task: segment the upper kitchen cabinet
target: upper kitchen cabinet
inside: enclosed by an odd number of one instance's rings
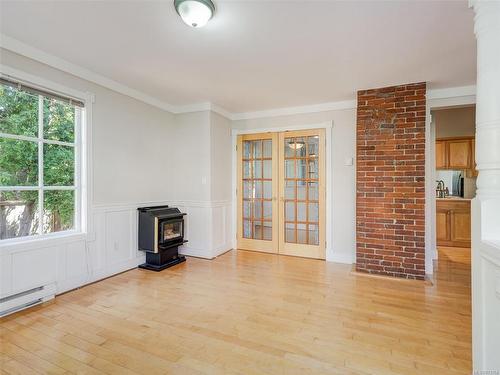
[[[446,156],[446,143],[443,141],[439,141],[439,139],[436,143],[435,152],[436,156],[436,169],[446,169],[446,161],[447,163]]]
[[[470,163],[471,149],[471,139],[462,139],[460,140],[451,140],[447,141],[448,155],[448,168],[453,169],[469,169],[471,165]]]
[[[472,164],[471,168],[467,170],[467,177],[476,177],[478,176],[478,172],[476,168],[475,153],[475,140],[474,137],[471,141],[471,156]]]
[[[474,137],[463,137],[461,138],[455,138],[439,139],[437,140],[435,149],[436,153],[436,169],[450,169],[469,170],[473,171],[475,168],[475,162],[473,152],[473,145]]]

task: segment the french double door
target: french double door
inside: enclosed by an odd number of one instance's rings
[[[325,129],[307,130],[242,135],[238,136],[238,211],[238,227],[237,232],[238,248],[242,249],[321,259],[325,257]]]

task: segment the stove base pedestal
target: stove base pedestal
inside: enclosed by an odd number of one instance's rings
[[[146,252],[146,262],[138,266],[139,268],[151,270],[158,272],[187,260],[184,256],[178,254],[178,246],[170,248],[161,250],[160,249],[158,253]]]

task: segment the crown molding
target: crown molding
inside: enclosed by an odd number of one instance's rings
[[[234,114],[221,107],[214,104],[210,102],[201,102],[203,103],[198,103],[180,106],[176,106],[173,113],[178,114],[189,113],[203,111],[211,111],[216,113],[230,120],[233,120]]]
[[[303,106],[285,107],[258,111],[234,113],[210,102],[206,102],[183,105],[173,105],[134,89],[73,63],[43,51],[4,34],[0,32],[0,47],[15,53],[37,61],[80,78],[161,109],[174,114],[179,114],[203,111],[212,111],[230,120],[247,120],[260,118],[307,114],[328,111],[355,109],[357,104],[355,99],[323,103]],[[475,98],[476,85],[427,90],[427,100],[461,98]]]
[[[65,72],[125,95],[159,108],[170,112],[174,112],[176,108],[172,105],[161,101],[137,90],[131,88],[80,66],[31,46],[4,34],[0,34],[0,46],[5,49],[15,53],[40,62]]]
[[[85,68],[31,46],[7,35],[0,33],[0,47],[52,67],[119,93],[133,98],[174,114],[178,114],[210,110],[232,120],[233,114],[221,107],[208,102],[190,104],[177,106],[165,102],[115,81]]]
[[[261,118],[302,114],[339,110],[355,109],[358,106],[356,100],[347,100],[343,101],[330,102],[305,106],[288,107],[251,112],[239,113],[230,113],[230,120],[245,120]],[[476,91],[476,87],[474,84],[469,86],[464,86],[440,89],[431,89],[427,91],[427,100],[444,99],[469,98],[475,97]]]
[[[191,113],[194,112],[207,111],[211,110],[211,103],[209,102],[202,102],[200,103],[196,103],[184,105],[176,106],[175,107],[172,112],[175,114]]]
[[[302,106],[278,108],[274,109],[250,112],[238,113],[232,113],[232,120],[244,120],[268,117],[272,117],[292,115],[312,113],[336,110],[344,110],[356,108],[356,100],[346,100],[342,101],[330,102],[325,103]]]
[[[235,114],[232,113],[223,108],[212,103],[210,103],[210,110],[230,120],[234,120],[234,118]]]

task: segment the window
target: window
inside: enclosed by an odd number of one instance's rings
[[[78,229],[78,219],[80,203],[78,162],[79,152],[79,137],[84,103],[26,86],[1,78],[0,83],[0,240],[39,235]]]

